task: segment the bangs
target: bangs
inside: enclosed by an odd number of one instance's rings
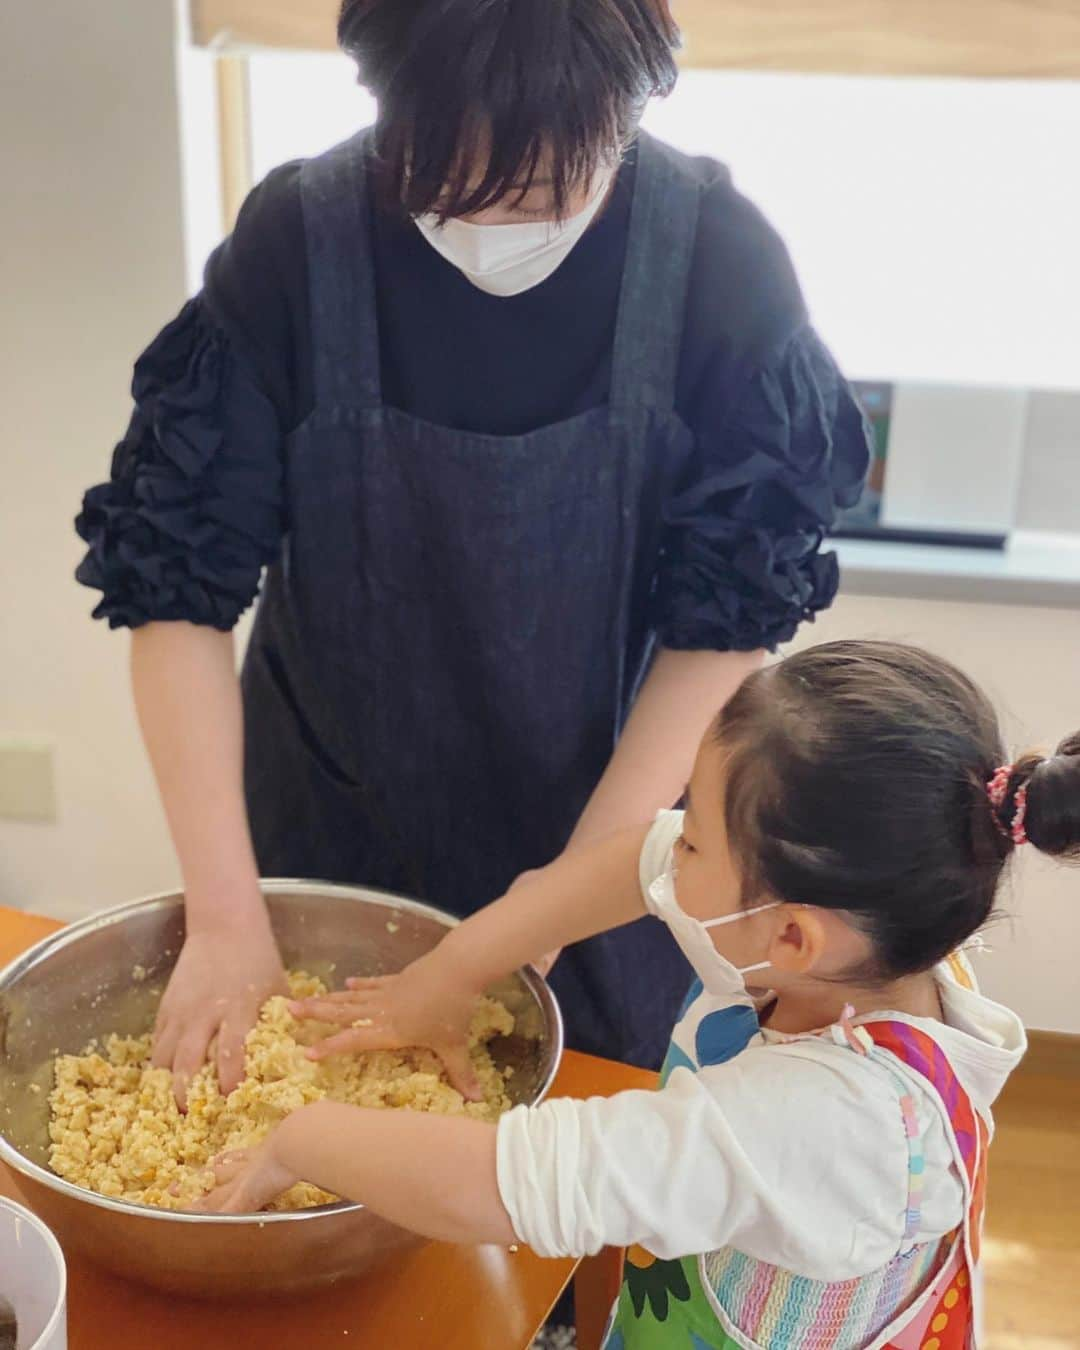
[[[549,187],[557,216],[561,219],[575,190],[591,182],[600,166],[617,163],[625,144],[614,124],[595,139],[565,132],[558,126],[540,127],[524,113],[495,119],[485,109],[464,111],[456,125],[443,115],[437,122],[419,118],[381,118],[375,129],[375,154],[380,195],[386,204],[398,206],[409,216],[432,214],[442,220],[471,215],[502,202],[517,204],[533,187]]]
[[[599,169],[618,164],[650,96],[668,92],[674,83],[677,31],[653,0],[378,0],[346,0],[339,24],[340,43],[357,63],[360,79],[380,101],[374,142],[380,198],[412,216],[432,213],[443,220],[477,213],[499,202],[520,200],[533,186],[549,189],[557,216],[563,217],[575,190],[591,182]]]

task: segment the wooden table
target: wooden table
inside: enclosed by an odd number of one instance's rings
[[[465,1248],[433,1243],[388,1262],[382,1269],[338,1289],[305,1299],[285,1302],[217,1302],[209,1304],[163,1296],[100,1271],[77,1254],[69,1253],[69,1350],[311,1350],[336,1347],[370,1350],[526,1350],[579,1264],[568,1260],[543,1260],[524,1247],[514,1252],[495,1247]],[[553,1090],[553,1096],[606,1096],[627,1088],[654,1086],[655,1076],[625,1066],[568,1052]],[[610,1260],[586,1264],[578,1303],[584,1346],[595,1345],[612,1285],[613,1266]],[[0,967],[56,928],[55,923],[0,907]],[[0,1192],[25,1203],[13,1174],[0,1164]]]

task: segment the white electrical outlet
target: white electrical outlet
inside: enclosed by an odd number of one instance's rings
[[[18,740],[0,741],[0,819],[12,821],[54,823],[57,818],[53,757],[53,748],[49,743]]]

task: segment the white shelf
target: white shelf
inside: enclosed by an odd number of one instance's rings
[[[1080,535],[1016,531],[1004,551],[877,541],[833,541],[841,566],[841,593],[862,595],[947,600],[1069,608],[1080,608]]]

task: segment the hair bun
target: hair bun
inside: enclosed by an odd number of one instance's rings
[[[1028,839],[1041,852],[1060,858],[1080,860],[1080,731],[1064,740],[1051,757],[1027,756],[1016,764],[1009,786],[1009,798],[1013,803],[1020,788],[1027,787],[1027,804],[1025,824]]]

